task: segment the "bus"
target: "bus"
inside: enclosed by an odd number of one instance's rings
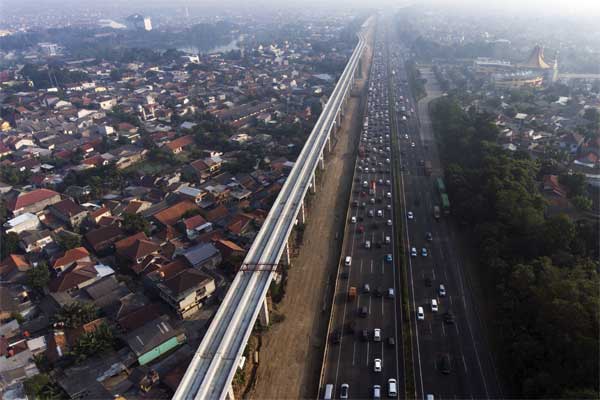
[[[449,215],[450,213],[450,204],[449,199],[446,193],[442,193],[441,196],[442,208],[444,216],[445,215]]]
[[[439,177],[436,179],[436,183],[437,189],[440,195],[446,193],[446,190],[445,185],[442,178],[440,177]]]

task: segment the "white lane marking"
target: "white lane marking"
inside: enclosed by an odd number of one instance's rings
[[[462,354],[463,365],[465,370],[465,373],[469,373],[468,372],[467,366],[464,354]]]
[[[381,305],[382,313],[382,317],[384,314],[384,298],[382,294],[381,301]]]
[[[460,336],[458,325],[455,323],[455,326],[454,324],[457,334],[457,336]]]
[[[369,344],[371,343],[367,342],[366,357],[366,364],[368,368],[369,365]]]
[[[453,303],[451,294],[450,296],[447,297],[449,297],[449,301],[452,306]]]
[[[355,363],[356,349],[356,341],[354,341],[353,344],[353,349],[352,364],[354,367]]]
[[[373,272],[373,260],[371,260],[371,265],[370,263],[371,267],[371,275]]]
[[[381,265],[382,269],[381,267],[381,273],[384,274],[385,274],[385,263],[386,262],[382,261]]]
[[[441,325],[442,329],[442,332],[443,336],[446,336],[445,327],[443,321]]]
[[[435,269],[436,268],[432,268],[433,280],[436,280]]]

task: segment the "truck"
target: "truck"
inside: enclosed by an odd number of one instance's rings
[[[348,299],[349,301],[353,301],[356,297],[357,293],[357,288],[352,286],[351,286],[348,291]]]
[[[435,205],[433,209],[434,216],[437,221],[440,217],[440,207],[437,205]]]
[[[427,160],[424,165],[425,174],[426,176],[430,176],[432,172],[432,168],[431,161]]]

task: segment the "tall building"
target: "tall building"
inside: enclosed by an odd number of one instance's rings
[[[144,27],[144,28],[146,31],[150,31],[152,30],[152,26],[151,19],[150,17],[144,17],[143,21]]]

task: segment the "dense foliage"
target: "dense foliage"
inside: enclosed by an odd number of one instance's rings
[[[496,340],[500,348],[499,355],[504,377],[516,396],[546,398],[597,398],[599,387],[598,307],[599,303],[598,258],[598,224],[585,220],[575,222],[563,215],[549,217],[545,216],[545,202],[538,190],[539,184],[536,180],[540,166],[525,154],[511,155],[494,143],[498,133],[488,116],[462,110],[454,100],[445,98],[438,101],[432,109],[434,124],[446,166],[447,187],[455,215],[472,233],[471,238],[479,253],[481,275],[494,290],[493,296]],[[578,182],[572,182],[572,188],[579,188]]]

